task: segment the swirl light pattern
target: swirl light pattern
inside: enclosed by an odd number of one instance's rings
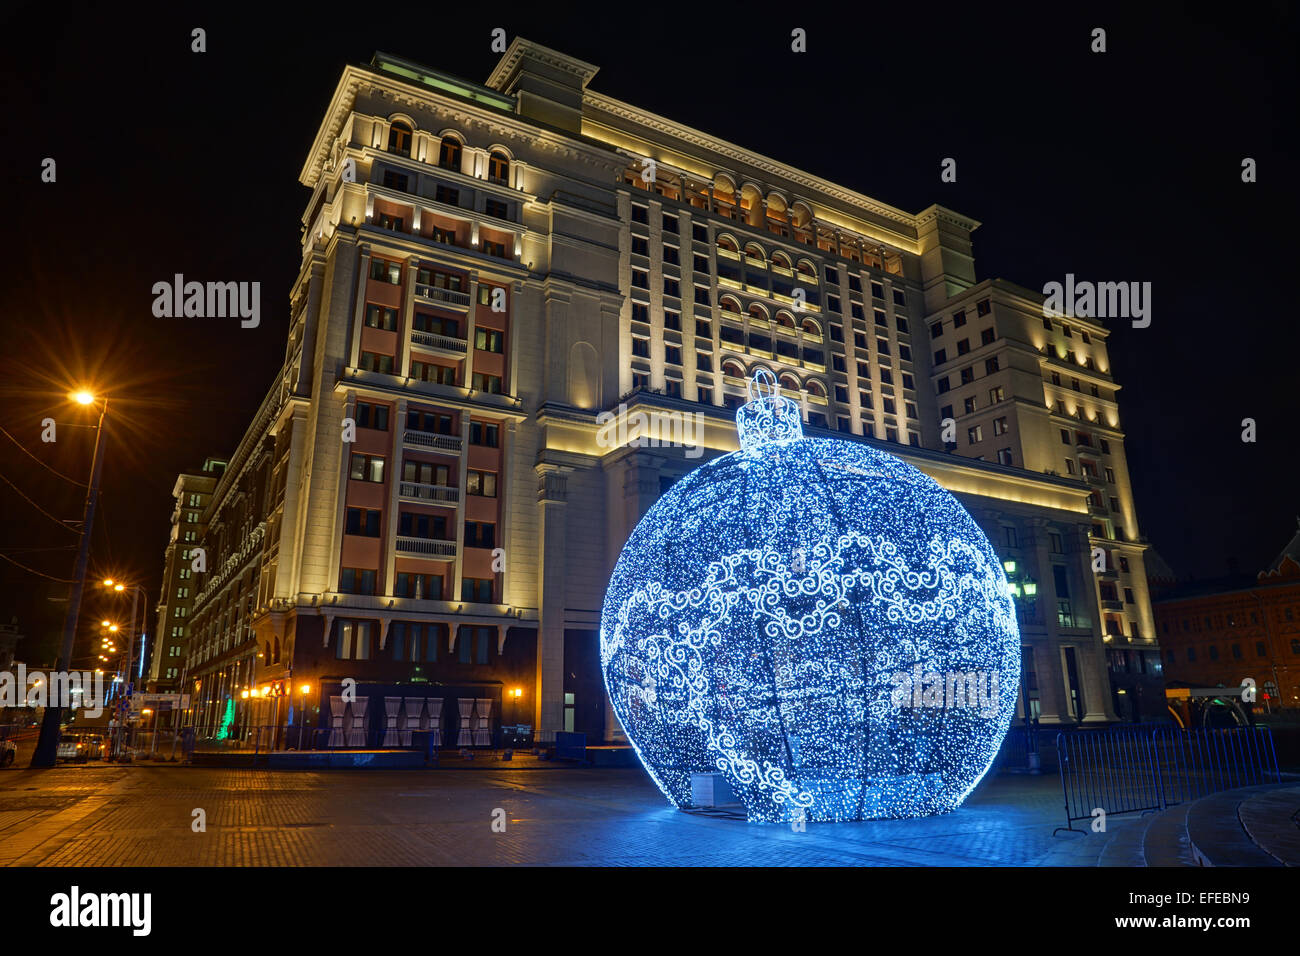
[[[601,663],[614,709],[652,778],[675,806],[690,805],[692,773],[724,774],[752,821],[830,821],[934,814],[958,807],[990,766],[1013,715],[1019,675],[1019,635],[1005,577],[993,548],[965,509],[935,482],[899,459],[863,444],[806,438],[780,394],[751,391],[751,401],[737,413],[743,449],[702,466],[671,487],[638,524],[613,572],[601,616]]]

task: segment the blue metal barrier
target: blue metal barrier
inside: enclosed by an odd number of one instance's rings
[[[1072,823],[1091,819],[1098,808],[1108,815],[1162,810],[1219,791],[1281,781],[1271,731],[1266,727],[1242,727],[1226,729],[1134,726],[1064,732],[1057,735],[1058,759],[1068,824],[1056,829],[1079,832]]]

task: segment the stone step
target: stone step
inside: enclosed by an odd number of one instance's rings
[[[1243,800],[1238,809],[1238,816],[1245,831],[1255,844],[1282,864],[1290,866],[1300,866],[1300,786],[1288,786],[1256,793]]]
[[[1241,804],[1258,793],[1258,788],[1247,788],[1214,794],[1194,801],[1188,807],[1186,826],[1190,849],[1195,860],[1202,866],[1239,867],[1274,867],[1283,865],[1278,859],[1260,848],[1243,826],[1237,812]]]
[[[1109,827],[1113,831],[1109,836],[1097,860],[1097,865],[1105,867],[1140,867],[1146,865],[1143,853],[1143,846],[1146,830],[1156,815],[1148,813],[1141,816],[1127,819],[1119,818],[1110,823]]]
[[[1187,815],[1190,804],[1181,804],[1154,815],[1143,831],[1143,856],[1146,866],[1194,866],[1198,864],[1192,853],[1187,833]]]

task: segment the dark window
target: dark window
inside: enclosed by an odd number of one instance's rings
[[[356,508],[347,508],[346,513],[345,533],[349,535],[372,537],[380,537],[381,511]]]
[[[388,151],[409,156],[411,146],[412,130],[408,125],[399,122],[391,124],[388,142]]]
[[[456,140],[449,137],[443,139],[440,146],[439,159],[438,165],[443,168],[459,171],[461,166],[462,145]]]
[[[470,444],[494,448],[499,446],[499,425],[479,422],[471,422],[470,429]]]
[[[466,520],[465,525],[465,535],[464,542],[466,547],[486,548],[490,549],[496,547],[495,536],[495,525],[489,522],[471,521]]]

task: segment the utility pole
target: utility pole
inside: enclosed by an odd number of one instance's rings
[[[85,499],[79,546],[74,571],[73,581],[65,623],[63,641],[56,667],[57,671],[64,673],[69,671],[84,588],[93,523],[105,449],[104,427],[109,402],[105,398],[98,423],[92,462],[92,475]],[[29,766],[33,768],[47,768],[56,766],[63,708],[54,700],[50,700],[47,705],[41,727],[36,748]]]

